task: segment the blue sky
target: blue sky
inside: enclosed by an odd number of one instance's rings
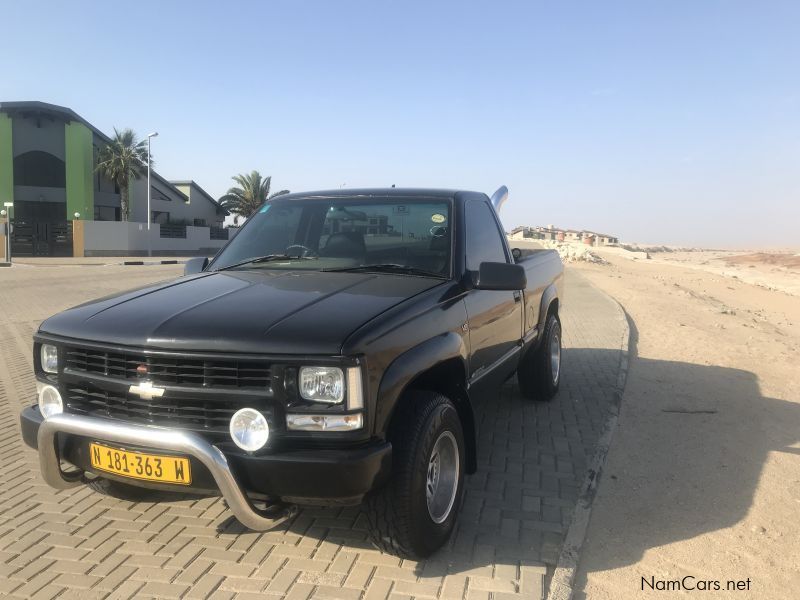
[[[254,169],[273,176],[274,189],[305,190],[345,186],[435,186],[491,191],[506,183],[512,192],[501,217],[508,229],[520,224],[549,224],[614,233],[629,241],[712,246],[797,246],[800,218],[800,2],[675,1],[595,2],[162,2],[111,3],[30,1],[4,4],[0,40],[0,100],[38,100],[68,106],[104,131],[130,126],[141,135],[159,130],[153,149],[160,173],[170,179],[192,178],[217,197],[230,186],[230,175]]]

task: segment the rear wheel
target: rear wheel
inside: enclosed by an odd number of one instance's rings
[[[453,530],[463,493],[465,451],[462,427],[456,408],[449,399],[436,392],[414,391],[404,398],[392,423],[389,438],[392,443],[393,472],[391,479],[384,488],[371,494],[365,502],[365,510],[370,526],[372,540],[379,549],[405,558],[420,558],[429,556],[446,543]]]
[[[562,353],[560,320],[556,314],[549,314],[546,320],[541,343],[537,348],[528,350],[521,360],[517,372],[520,390],[523,396],[539,400],[551,400],[558,391],[561,377],[561,357]]]

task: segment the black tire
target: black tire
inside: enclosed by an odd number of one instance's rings
[[[542,401],[549,401],[555,396],[559,389],[561,378],[561,327],[559,317],[555,314],[549,314],[546,320],[543,337],[538,347],[528,350],[521,360],[517,372],[520,391],[524,397]],[[554,344],[558,346],[558,366],[554,370],[551,352]]]
[[[452,402],[441,394],[425,391],[411,391],[402,401],[389,429],[389,439],[392,444],[392,476],[387,485],[366,497],[364,508],[369,524],[372,541],[380,550],[405,558],[415,559],[428,557],[445,544],[452,533],[460,508],[464,485],[465,448],[462,426],[456,409]],[[426,488],[433,449],[440,437],[446,446],[454,441],[457,449],[457,461],[454,496],[450,493],[445,494],[450,499],[449,507],[438,515],[443,520],[437,523],[431,515],[426,494]]]

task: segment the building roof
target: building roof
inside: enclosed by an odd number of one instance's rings
[[[200,186],[193,180],[171,180],[170,183],[175,186],[182,185],[191,187],[196,189],[200,194],[217,207],[218,210],[223,212],[226,215],[230,214],[228,210],[224,207]]]
[[[57,114],[68,121],[76,121],[83,124],[104,141],[107,143],[111,143],[111,138],[82,117],[69,108],[38,101],[14,101],[10,102],[0,102],[0,112],[28,114],[42,113]],[[188,201],[187,196],[166,179],[161,176],[153,169],[151,169],[151,177],[157,180]]]

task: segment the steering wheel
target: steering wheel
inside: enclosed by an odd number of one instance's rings
[[[290,251],[293,249],[299,249],[302,251],[298,255],[299,258],[312,257],[318,256],[318,254],[312,249],[300,244],[293,244],[285,248],[285,252],[288,256],[292,254]]]

